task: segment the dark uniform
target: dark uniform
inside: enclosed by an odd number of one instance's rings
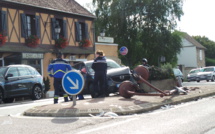
[[[99,97],[97,96],[103,97],[108,94],[106,90],[107,87],[105,86],[107,85],[106,82],[107,66],[106,59],[103,55],[102,57],[97,57],[94,61],[92,65],[92,69],[93,69],[95,73],[94,77],[94,81],[93,84],[96,95],[95,93],[95,97]]]
[[[67,61],[63,60],[63,59],[58,57],[58,58],[50,63],[48,67],[48,72],[50,77],[54,77],[54,90],[55,88],[54,97],[54,104],[58,103],[58,98],[60,94],[63,94],[64,100],[66,103],[68,100],[68,96],[63,89],[62,84],[62,79],[65,73],[70,70],[72,69],[70,65]]]

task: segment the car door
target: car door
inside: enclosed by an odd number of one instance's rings
[[[19,89],[19,93],[23,95],[26,95],[31,94],[31,90],[29,89],[31,89],[31,85],[33,85],[35,77],[34,75],[31,75],[31,73],[27,67],[22,66],[17,68],[19,72],[20,76],[19,77],[19,85],[18,83]]]
[[[6,74],[5,87],[5,92],[7,97],[11,97],[16,96],[18,95],[20,91],[19,90],[19,77],[20,75],[18,71],[17,67],[10,67],[7,72]]]

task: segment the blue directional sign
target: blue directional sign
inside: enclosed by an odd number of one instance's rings
[[[79,71],[73,70],[68,72],[63,76],[62,82],[63,88],[66,93],[70,95],[75,95],[79,94],[82,90],[84,86],[84,79],[82,75]]]

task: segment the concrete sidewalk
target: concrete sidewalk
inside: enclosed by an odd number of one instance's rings
[[[30,109],[24,112],[24,115],[28,116],[59,117],[72,117],[89,116],[89,114],[96,115],[102,112],[113,112],[119,115],[125,115],[141,113],[157,109],[165,105],[171,104],[176,104],[184,102],[186,102],[209,96],[215,95],[215,87],[213,86],[200,86],[199,89],[193,90],[194,91],[189,91],[187,95],[182,95],[166,96],[162,98],[158,96],[134,96],[130,99],[126,99],[118,95],[109,97],[92,99],[78,100],[77,99],[76,104],[74,107],[72,101],[68,102],[61,102],[58,104],[54,104],[39,106]]]

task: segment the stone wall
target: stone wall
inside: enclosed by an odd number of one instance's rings
[[[174,79],[166,79],[162,80],[157,80],[147,81],[155,87],[161,90],[170,90],[174,88],[174,86],[178,85],[177,84],[177,81]],[[141,90],[142,89],[144,89],[144,91],[149,92],[155,92],[155,90],[147,85],[148,84],[142,83],[140,85]]]

